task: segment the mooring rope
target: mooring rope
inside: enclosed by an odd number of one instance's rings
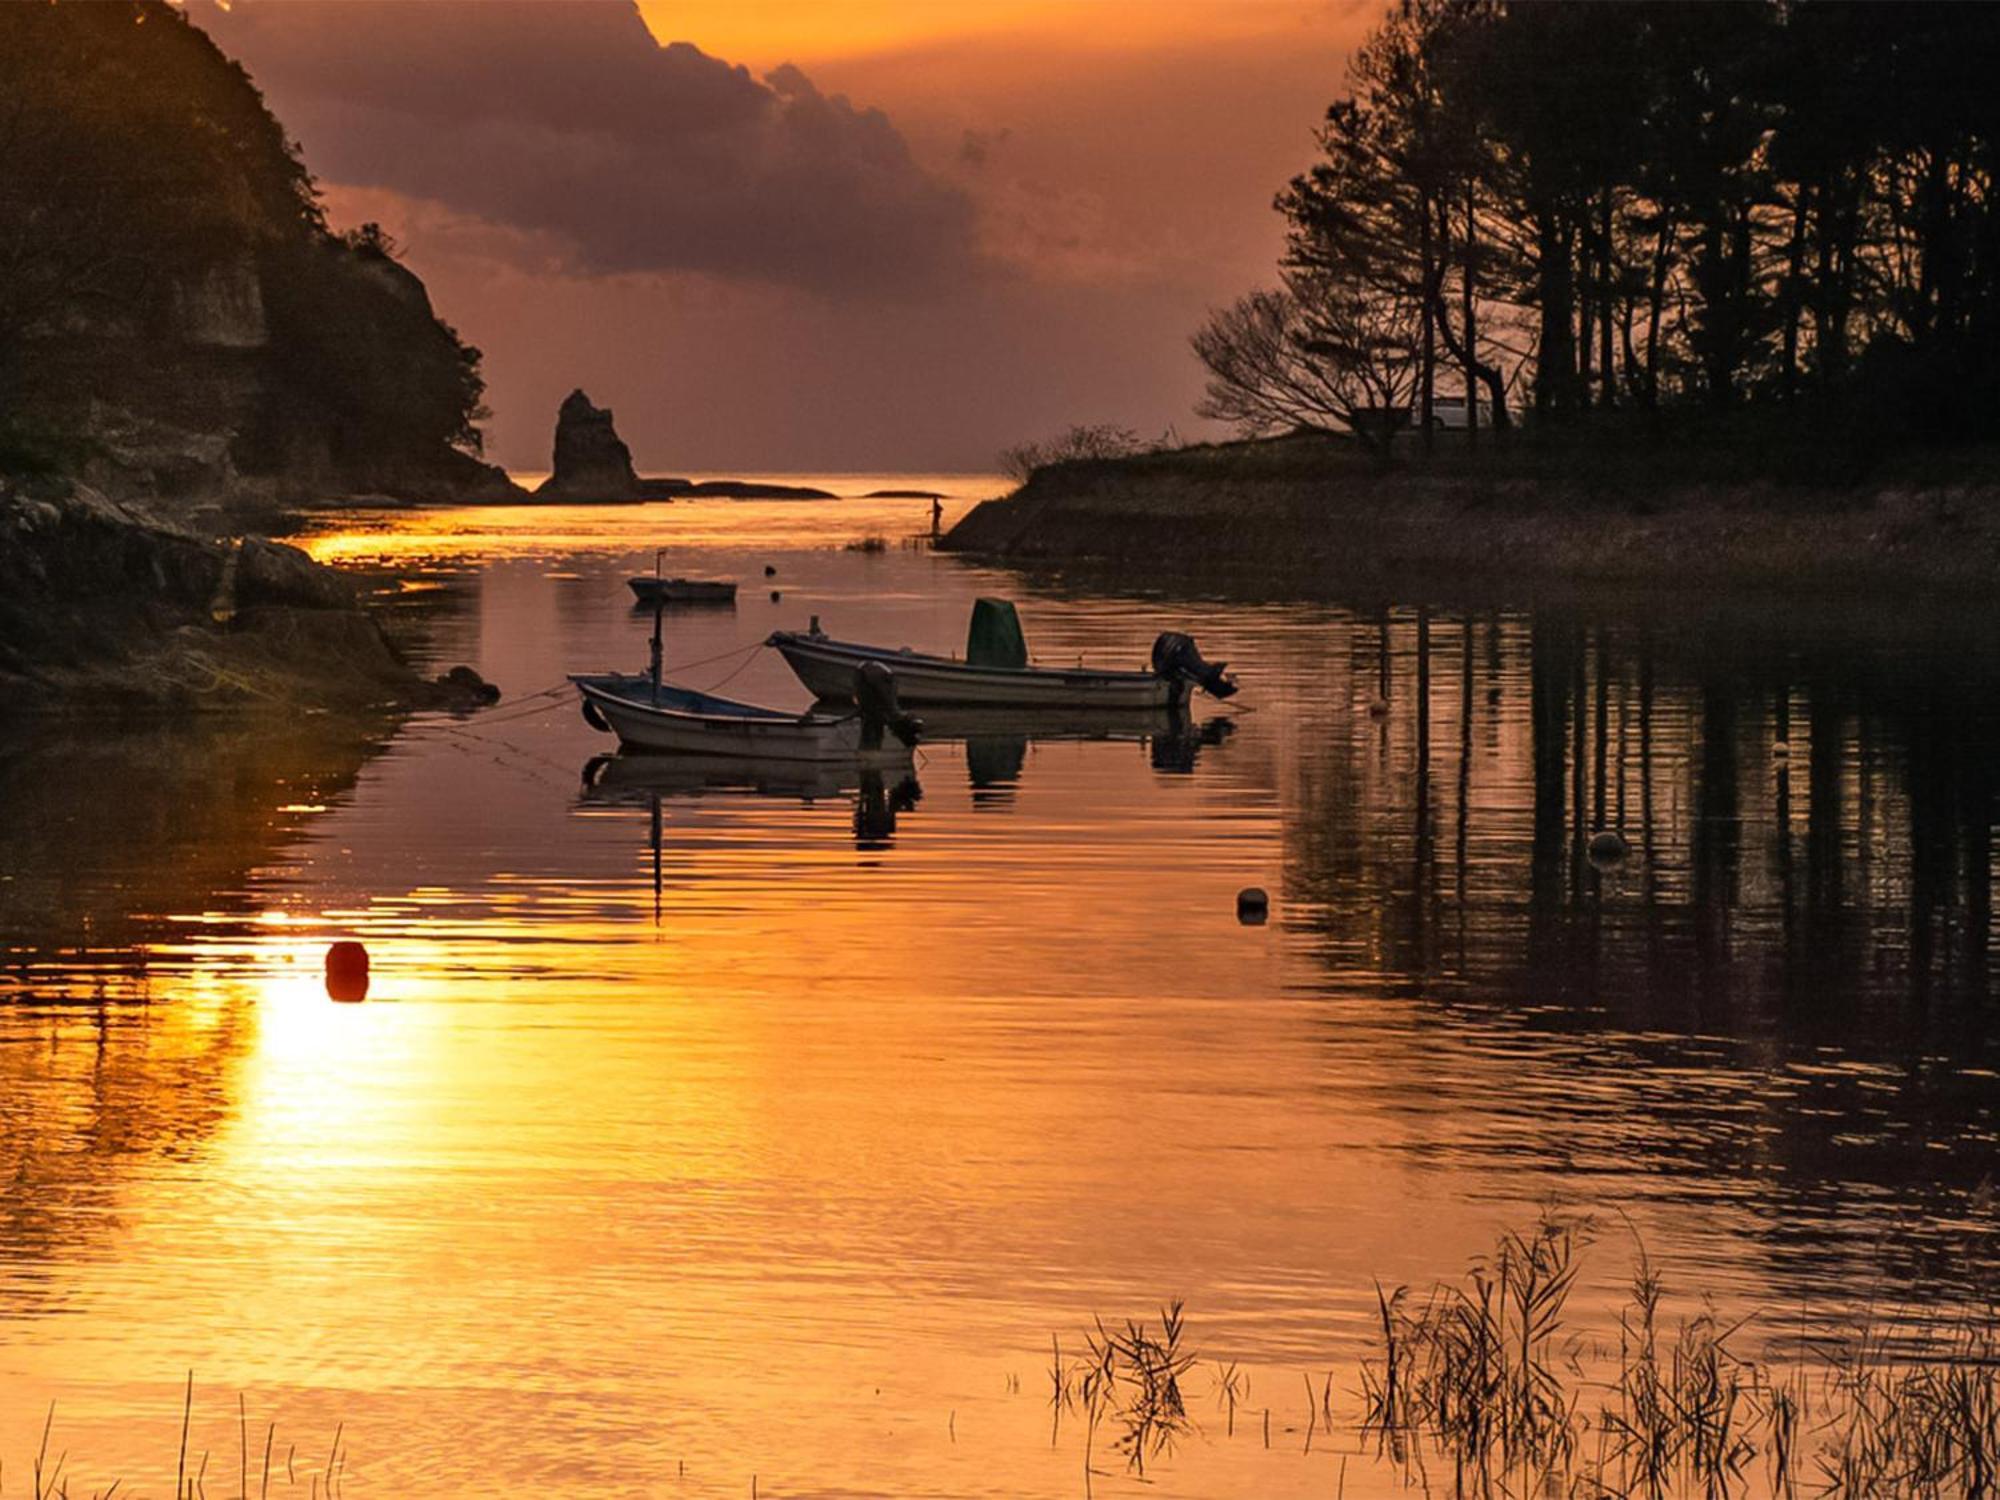
[[[757,641],[750,644],[703,659],[682,663],[663,665],[661,670],[663,676],[670,672],[676,674],[721,661],[740,654],[746,656],[746,664],[749,656],[767,645],[766,641]],[[736,670],[741,670],[740,665]]]
[[[720,679],[704,691],[711,694],[728,683],[745,669],[755,657],[751,655],[745,655],[743,660],[734,667]],[[758,649],[762,648],[763,643],[758,643]]]
[[[477,715],[471,721],[454,727],[460,732],[473,727],[481,728],[496,727],[544,712],[550,705],[539,700],[555,698],[573,691],[572,684],[565,678],[536,691],[514,699],[503,708],[499,706]],[[725,684],[746,668],[755,653],[765,648],[766,642],[758,641],[710,657],[661,666],[662,677],[681,674],[693,669],[741,656],[743,660],[708,691]]]

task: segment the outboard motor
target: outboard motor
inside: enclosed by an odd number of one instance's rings
[[[1154,642],[1151,659],[1152,669],[1157,676],[1171,681],[1196,684],[1215,698],[1226,699],[1238,691],[1238,684],[1225,673],[1226,663],[1209,664],[1204,660],[1191,636],[1177,632],[1162,632]]]
[[[855,697],[862,719],[862,749],[880,749],[884,727],[888,729],[906,746],[915,746],[919,737],[922,723],[901,709],[892,671],[880,661],[869,660],[856,672]]]

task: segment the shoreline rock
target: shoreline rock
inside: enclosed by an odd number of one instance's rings
[[[352,580],[315,562],[299,549],[254,535],[218,540],[196,534],[143,508],[64,481],[0,479],[0,689],[14,706],[111,712],[141,709],[198,710],[254,706],[351,712],[367,709],[472,708],[498,696],[466,669],[427,682],[408,665],[361,602]]]

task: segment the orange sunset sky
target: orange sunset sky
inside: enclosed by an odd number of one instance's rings
[[[1340,89],[1345,57],[1379,12],[1377,0],[976,0],[950,5],[899,0],[423,0],[190,0],[190,15],[248,67],[320,178],[336,225],[377,219],[398,238],[443,315],[486,352],[492,456],[514,468],[545,467],[555,404],[577,384],[614,409],[644,471],[985,470],[1002,447],[1083,421],[1205,433],[1190,411],[1201,384],[1186,338],[1208,308],[1268,278],[1281,240],[1270,198],[1311,156],[1314,124]]]

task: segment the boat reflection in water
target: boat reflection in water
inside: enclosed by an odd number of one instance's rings
[[[899,815],[915,808],[923,792],[906,751],[887,749],[836,760],[805,761],[754,756],[626,753],[592,756],[581,772],[583,804],[642,806],[651,810],[656,897],[660,888],[661,806],[664,799],[738,794],[812,803],[839,798],[852,802],[851,829],[858,848],[879,850],[892,844]],[[1203,748],[1222,744],[1237,727],[1232,716],[1218,715],[1198,723],[1179,710],[1046,710],[941,708],[924,715],[925,743],[963,742],[969,782],[978,805],[1006,805],[1024,771],[1031,742],[1128,742],[1147,746],[1152,769],[1165,774],[1190,774]]]
[[[851,798],[851,829],[858,849],[885,849],[892,842],[899,814],[915,807],[923,794],[906,754],[860,755],[845,760],[808,762],[740,756],[616,754],[595,756],[582,768],[582,805],[643,807],[649,810],[656,919],[659,915],[663,886],[663,803],[668,800],[732,795],[794,800],[805,804]]]
[[[1022,710],[1017,708],[931,707],[921,715],[927,742],[963,741],[969,780],[976,792],[990,793],[1003,788],[1001,796],[980,798],[981,805],[1005,804],[1004,791],[1020,781],[1031,741],[1126,742],[1147,744],[1153,770],[1173,774],[1191,773],[1202,748],[1221,744],[1237,728],[1233,715],[1219,714],[1198,722],[1182,708],[1163,705],[1155,708],[1123,709]]]

